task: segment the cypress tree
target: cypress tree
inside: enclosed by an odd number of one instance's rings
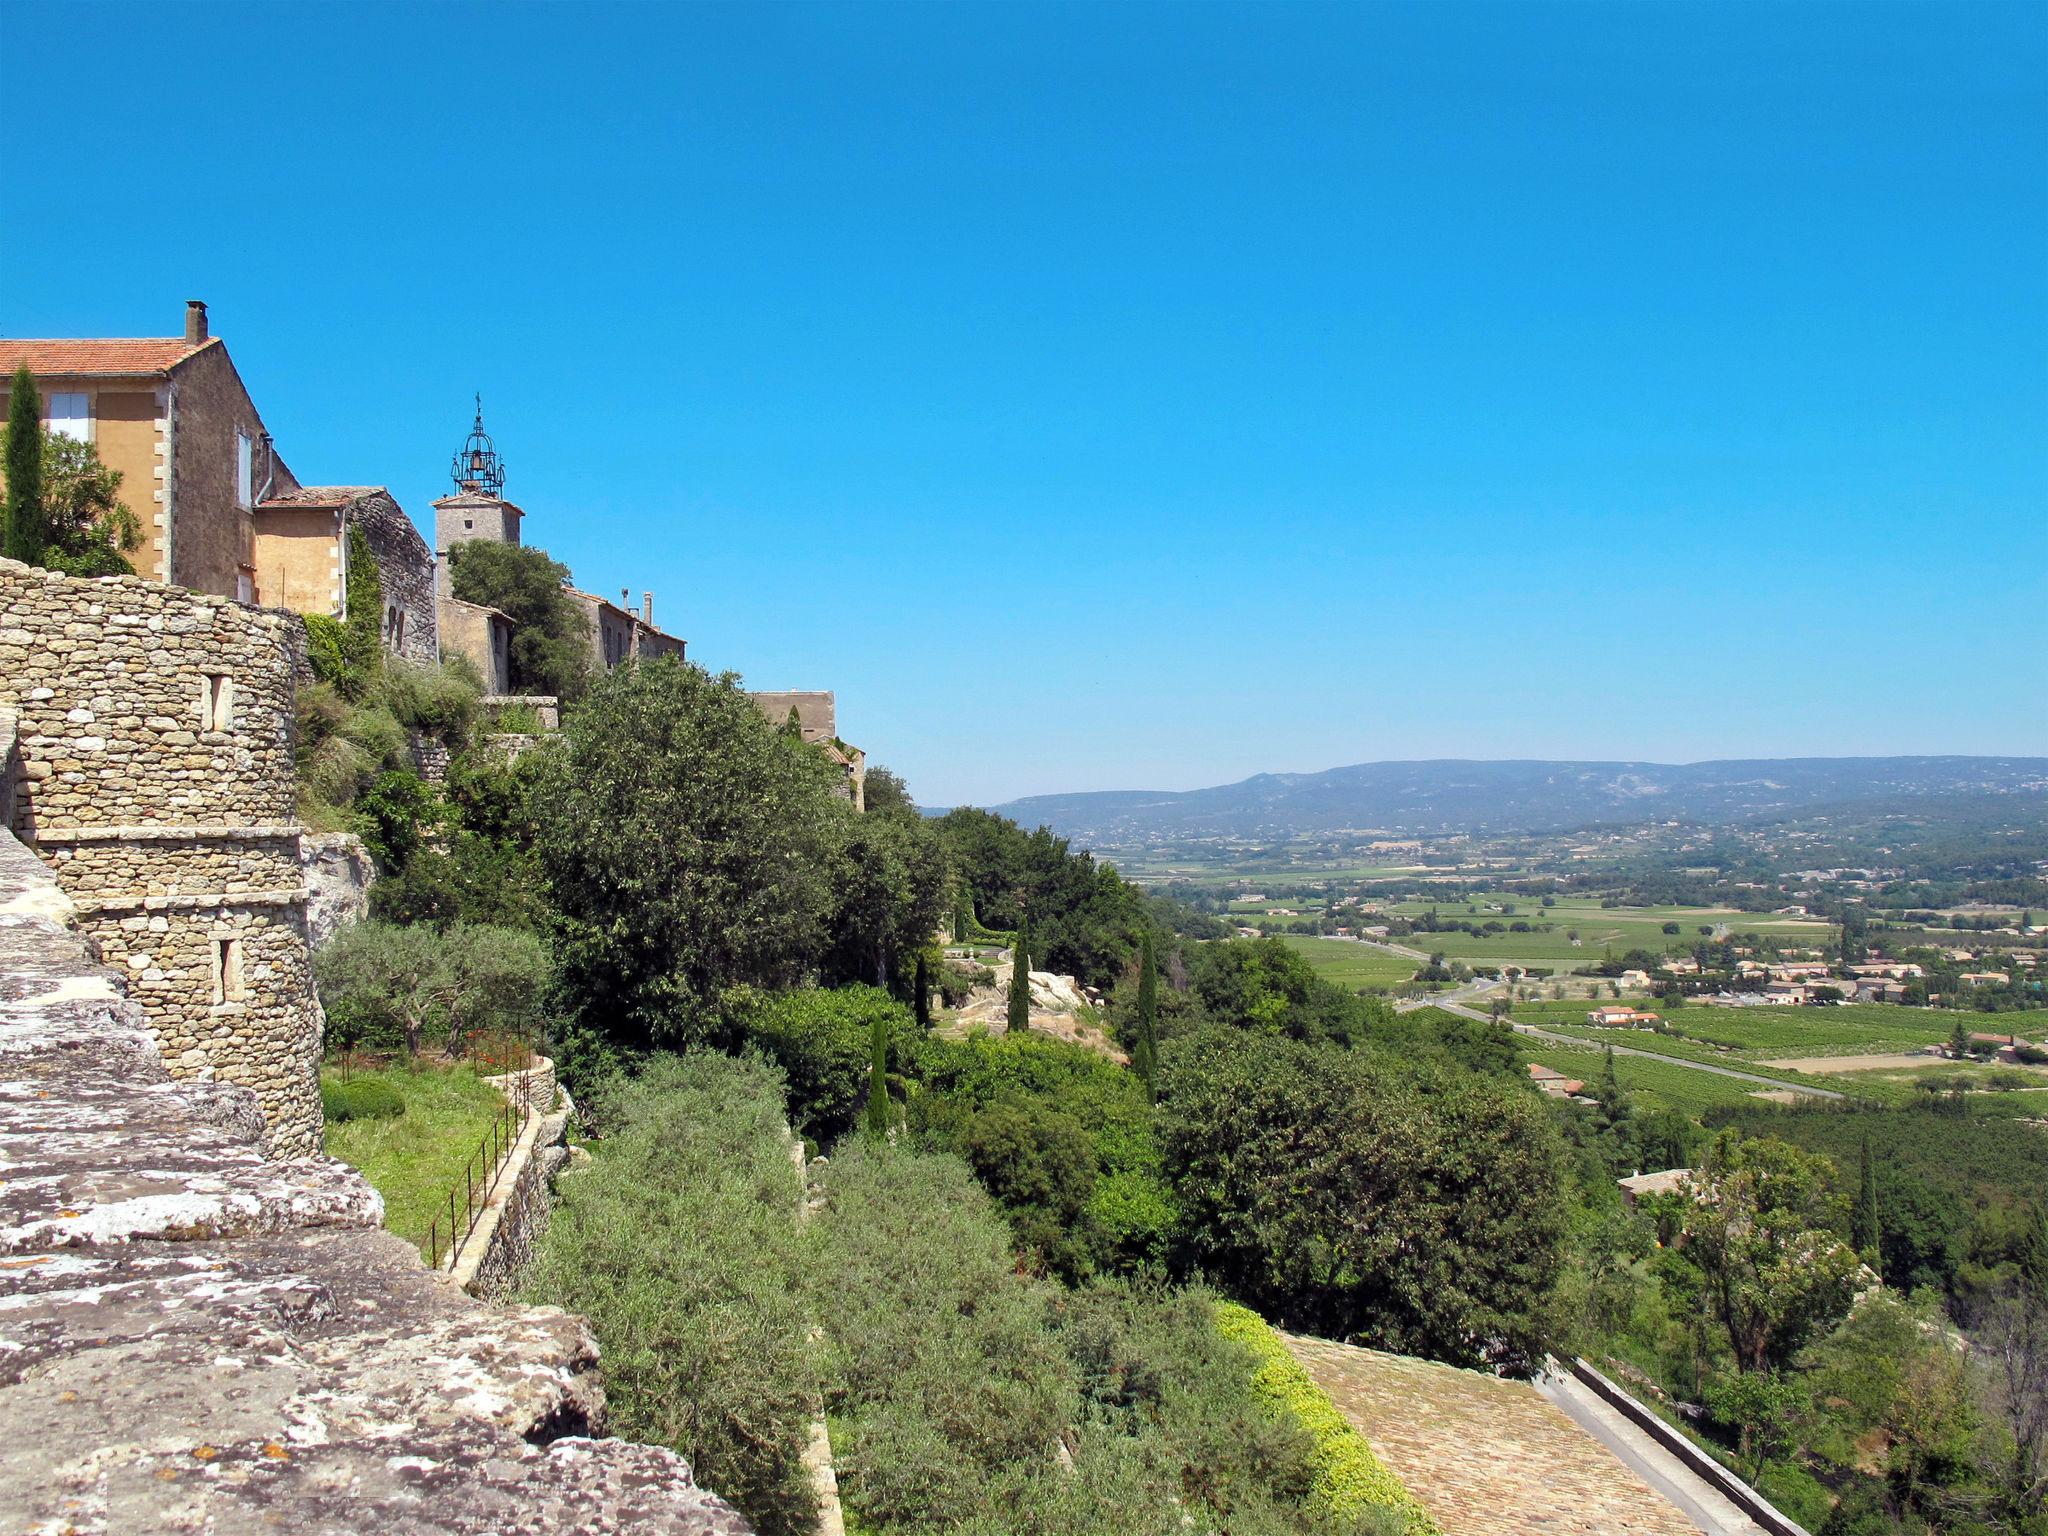
[[[1144,1082],[1149,1096],[1156,1098],[1157,1038],[1157,971],[1154,938],[1149,928],[1143,936],[1140,958],[1137,1035],[1133,1053],[1133,1065]]]
[[[1860,1187],[1852,1216],[1852,1241],[1857,1250],[1874,1261],[1879,1260],[1881,1243],[1875,1170],[1870,1138],[1867,1131],[1863,1137]]]
[[[929,1028],[931,1024],[929,960],[927,951],[920,949],[916,955],[914,969],[914,1012],[916,1021],[921,1028]]]
[[[891,1122],[887,1081],[888,1041],[887,1019],[884,1011],[877,1010],[871,1026],[871,1064],[869,1089],[865,1120],[868,1131],[878,1138],[886,1138]]]
[[[1007,1026],[1008,1031],[1024,1031],[1029,1029],[1029,946],[1028,923],[1020,921],[1013,947],[1012,959],[1013,971],[1008,995]]]
[[[12,379],[5,453],[6,497],[4,511],[4,552],[7,557],[31,564],[41,563],[47,539],[43,501],[43,445],[40,396],[33,376],[24,363]]]

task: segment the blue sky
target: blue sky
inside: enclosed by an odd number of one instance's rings
[[[2037,5],[764,6],[52,7],[15,2],[0,12],[0,95],[37,136],[0,154],[0,333],[173,335],[186,297],[201,297],[302,480],[387,483],[424,520],[480,390],[529,533],[595,591],[647,590],[697,660],[765,687],[836,687],[843,729],[933,804],[1091,787],[1185,787],[1379,757],[1650,757],[2048,751],[2048,11]]]

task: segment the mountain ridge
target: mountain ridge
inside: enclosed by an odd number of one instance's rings
[[[1353,764],[1310,773],[1260,773],[1232,783],[1189,790],[1100,790],[1024,797],[990,808],[1027,826],[1045,825],[1077,842],[1114,844],[1200,836],[1279,837],[1331,832],[1558,832],[1579,826],[1669,820],[1722,823],[1834,806],[1868,806],[1890,801],[1921,805],[1957,797],[2013,796],[2048,811],[2048,757],[1932,755],[1925,756],[1714,759],[1675,765],[1644,760],[1406,759]]]

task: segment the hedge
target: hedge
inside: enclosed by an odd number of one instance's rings
[[[321,1091],[325,1119],[331,1124],[360,1119],[388,1119],[403,1116],[406,1104],[399,1092],[388,1083],[373,1079],[357,1079],[344,1082],[322,1082]]]
[[[1216,1306],[1218,1333],[1250,1350],[1256,1361],[1253,1391],[1276,1415],[1290,1416],[1311,1436],[1314,1476],[1311,1501],[1337,1522],[1352,1519],[1372,1508],[1400,1511],[1406,1536],[1442,1536],[1439,1527],[1315,1383],[1265,1321],[1248,1308],[1223,1301]]]

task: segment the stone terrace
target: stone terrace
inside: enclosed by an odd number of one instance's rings
[[[551,1308],[485,1308],[426,1270],[411,1247],[379,1229],[379,1199],[354,1171],[323,1157],[268,1162],[258,1150],[263,1118],[250,1091],[219,1082],[171,1082],[139,1011],[70,926],[70,904],[41,865],[0,831],[0,1444],[0,1502],[10,1529],[55,1532],[485,1533],[745,1533],[742,1519],[693,1483],[687,1464],[668,1450],[601,1439],[604,1409],[593,1340],[581,1320]]]
[[[1316,1339],[1282,1335],[1291,1351],[1447,1534],[1458,1536],[1699,1536],[1695,1525],[1528,1385],[1476,1372]]]

